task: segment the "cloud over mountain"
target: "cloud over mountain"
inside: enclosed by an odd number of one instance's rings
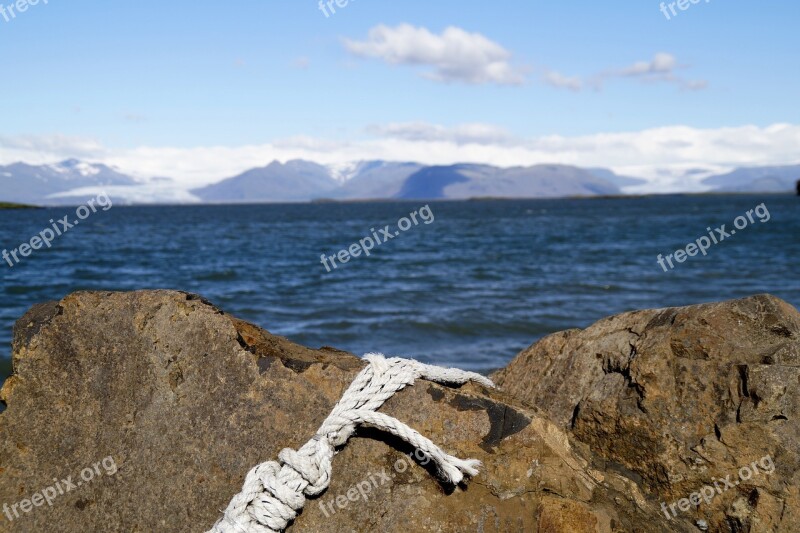
[[[637,131],[571,136],[554,135],[528,138],[515,135],[491,124],[443,125],[424,122],[378,124],[367,129],[368,137],[356,139],[329,139],[306,136],[277,139],[269,143],[239,146],[199,146],[195,147],[143,146],[126,149],[110,148],[90,139],[59,137],[56,141],[51,137],[0,138],[0,165],[23,161],[33,164],[51,163],[75,156],[118,168],[142,181],[154,176],[168,176],[186,190],[215,183],[225,176],[233,176],[273,161],[306,160],[326,165],[375,160],[392,161],[415,161],[422,165],[485,164],[501,167],[560,164],[589,168],[597,167],[610,168],[620,174],[648,179],[638,192],[666,192],[707,190],[704,178],[742,167],[799,164],[800,125],[776,124],[764,127],[752,125],[712,129],[672,126]]]
[[[468,144],[503,144],[513,139],[511,133],[504,129],[490,124],[483,124],[479,123],[465,124],[449,127],[423,122],[410,122],[408,123],[392,123],[384,125],[373,125],[368,128],[368,132],[381,137],[400,139],[413,142],[420,141],[427,142],[436,141],[451,142],[459,145]]]

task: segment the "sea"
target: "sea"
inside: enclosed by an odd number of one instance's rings
[[[770,293],[800,306],[800,198],[792,195],[760,195],[681,195],[581,199],[382,202],[201,206],[121,206],[89,212],[70,207],[29,210],[0,210],[0,249],[12,251],[55,224],[63,234],[25,256],[0,262],[0,381],[8,375],[13,325],[34,303],[57,300],[78,290],[175,289],[200,294],[228,313],[309,347],[333,346],[360,355],[372,351],[485,372],[505,365],[520,351],[548,334],[571,328],[583,328],[607,316],[637,309],[687,305]],[[696,243],[710,241],[704,256]],[[62,219],[74,226],[63,231]]]

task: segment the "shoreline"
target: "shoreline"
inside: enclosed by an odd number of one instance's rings
[[[0,210],[16,210],[37,209],[41,209],[41,207],[32,205],[22,204],[10,202],[0,202]]]
[[[730,192],[711,191],[707,192],[685,192],[663,193],[631,194],[559,196],[555,197],[490,197],[450,198],[424,198],[404,199],[392,198],[348,199],[342,200],[325,198],[307,201],[268,201],[234,202],[160,203],[145,203],[115,204],[115,208],[134,207],[204,207],[237,206],[284,205],[322,205],[331,204],[336,205],[382,203],[409,203],[430,202],[445,203],[468,202],[482,202],[495,201],[500,202],[533,201],[580,200],[628,200],[673,197],[735,197],[758,196],[797,196],[793,191],[781,192]],[[0,202],[0,209],[50,209],[76,207],[82,204],[64,204],[37,206]]]

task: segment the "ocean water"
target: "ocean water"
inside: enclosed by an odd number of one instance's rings
[[[546,334],[573,327],[584,327],[603,317],[634,309],[683,305],[742,297],[767,292],[800,306],[800,198],[786,195],[740,195],[505,201],[429,202],[431,224],[421,218],[405,232],[328,272],[320,261],[321,254],[332,255],[389,224],[392,235],[399,219],[424,206],[426,202],[162,207],[114,207],[107,211],[99,210],[53,242],[51,248],[39,250],[12,267],[0,261],[0,359],[7,372],[12,325],[32,304],[60,298],[75,290],[179,289],[201,294],[227,312],[310,347],[329,345],[361,354],[373,350],[481,371],[505,365],[515,354]],[[0,211],[0,249],[14,249],[65,215],[75,218],[74,207],[24,211]],[[734,219],[763,203],[770,218],[764,223],[753,212],[754,222],[709,249],[665,272],[656,260],[708,234],[706,227],[733,229]]]

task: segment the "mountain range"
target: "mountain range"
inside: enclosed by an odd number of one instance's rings
[[[800,165],[792,165],[790,166],[772,166],[740,168],[728,173],[707,178],[703,182],[715,190],[727,192],[783,192],[795,190],[796,184],[800,177]]]
[[[251,170],[213,185],[191,191],[195,196],[208,203],[227,203],[312,200],[317,199],[351,200],[366,199],[462,199],[477,197],[527,198],[535,197],[589,196],[620,193],[619,188],[610,181],[599,177],[584,169],[561,165],[542,165],[505,169],[484,165],[423,166],[415,163],[394,163],[378,161],[360,163],[346,175],[333,175],[329,167],[298,160],[285,163],[274,162],[263,168]]]
[[[525,167],[502,168],[477,164],[430,166],[407,162],[367,161],[327,166],[304,160],[273,162],[263,168],[255,168],[204,187],[189,190],[168,178],[137,179],[109,166],[71,159],[55,164],[39,166],[19,163],[0,167],[0,201],[45,205],[72,205],[81,203],[101,190],[106,190],[117,203],[232,203],[301,202],[321,200],[413,199],[526,198],[546,198],[621,194],[629,187],[634,189],[648,183],[645,179],[619,175],[606,168],[586,168],[556,164],[544,164]],[[794,190],[796,180],[800,178],[800,165],[740,168],[728,173],[709,177],[698,183],[700,190],[724,192],[789,192]]]
[[[73,191],[88,187],[133,186],[137,184],[136,180],[102,164],[90,164],[74,159],[70,159],[57,164],[36,166],[23,163],[17,163],[6,166],[0,166],[0,200],[28,204],[52,204],[73,203],[74,198],[70,199],[69,194]]]

